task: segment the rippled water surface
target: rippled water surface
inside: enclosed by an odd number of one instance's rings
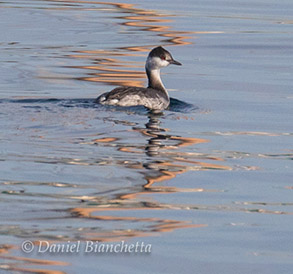
[[[0,3],[1,34],[0,39],[0,188],[0,272],[7,273],[215,273],[292,273],[293,249],[292,231],[293,223],[292,138],[293,4],[291,0],[223,1],[140,1],[110,2],[59,0],[5,0]],[[162,72],[163,81],[173,99],[169,109],[160,114],[152,114],[141,107],[125,108],[105,107],[94,104],[94,99],[102,93],[120,85],[145,86],[144,63],[149,50],[158,45],[164,45],[183,66],[169,67]],[[40,241],[56,244],[95,241],[99,243],[151,244],[151,253],[62,253],[36,252]],[[20,247],[28,239],[36,248],[30,253],[25,253]]]

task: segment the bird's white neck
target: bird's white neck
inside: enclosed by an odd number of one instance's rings
[[[160,69],[148,70],[146,67],[146,71],[148,78],[148,87],[151,88],[158,90],[160,90],[166,92],[166,90],[162,82],[160,75]]]

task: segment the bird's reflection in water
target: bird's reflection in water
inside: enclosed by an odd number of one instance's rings
[[[150,112],[148,118],[149,116],[149,120],[146,126],[146,133],[152,137],[148,140],[148,144],[145,149],[146,153],[146,155],[150,156],[150,157],[158,155],[161,147],[162,146],[161,141],[167,138],[168,137],[164,134],[165,130],[159,127],[161,122],[160,122],[159,118],[161,114],[159,113]]]
[[[143,129],[133,128],[142,134],[149,137],[145,148],[144,147],[146,155],[150,157],[149,160],[144,161],[142,165],[144,169],[143,173],[146,183],[144,186],[144,190],[151,192],[190,192],[205,191],[201,188],[183,188],[163,186],[156,186],[155,183],[167,181],[175,177],[179,174],[192,170],[220,169],[229,170],[230,167],[203,161],[203,160],[214,161],[223,161],[223,159],[193,152],[189,152],[177,151],[181,147],[186,147],[208,142],[207,139],[177,136],[166,133],[170,130],[161,127],[161,122],[160,118],[164,115],[161,113],[148,112],[148,122]]]
[[[144,127],[132,127],[133,131],[138,132],[147,137],[145,145],[126,144],[120,139],[112,138],[109,136],[99,139],[95,139],[93,144],[100,146],[108,146],[114,148],[123,153],[126,160],[115,161],[115,165],[119,165],[127,169],[135,170],[138,174],[142,174],[145,183],[140,184],[134,181],[132,186],[123,187],[116,191],[115,197],[111,196],[105,203],[97,202],[96,204],[92,201],[82,207],[71,209],[71,215],[77,218],[93,219],[103,221],[117,221],[121,222],[121,227],[127,227],[127,229],[115,230],[105,228],[97,233],[89,233],[82,235],[82,238],[101,241],[112,241],[136,237],[141,237],[150,236],[180,228],[193,227],[201,227],[205,224],[193,224],[186,220],[173,220],[168,217],[171,215],[166,212],[166,218],[156,217],[158,210],[182,209],[183,210],[190,209],[190,205],[186,205],[182,202],[177,204],[162,203],[154,197],[146,197],[145,194],[149,195],[153,193],[162,194],[181,192],[196,192],[211,191],[200,188],[183,188],[159,185],[163,182],[168,185],[169,180],[175,178],[178,174],[182,174],[190,170],[221,169],[231,169],[227,166],[208,163],[201,161],[204,159],[215,161],[221,161],[222,159],[190,152],[174,151],[179,148],[207,142],[209,140],[197,138],[187,138],[168,134],[168,130],[161,127],[161,119],[164,114],[150,112],[148,115],[148,121]],[[139,158],[141,161],[130,161],[134,158]],[[116,123],[125,124],[124,121],[116,121]]]

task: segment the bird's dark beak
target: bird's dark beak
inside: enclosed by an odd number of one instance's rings
[[[173,59],[172,60],[168,62],[171,64],[178,65],[183,65],[181,63]]]

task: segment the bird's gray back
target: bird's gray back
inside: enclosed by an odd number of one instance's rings
[[[142,105],[148,108],[153,109],[162,109],[166,108],[169,104],[169,98],[167,94],[163,91],[157,90],[151,88],[131,87],[118,87],[106,94],[104,94],[105,98],[105,102],[109,102],[109,104],[113,104],[123,106],[127,106]]]

